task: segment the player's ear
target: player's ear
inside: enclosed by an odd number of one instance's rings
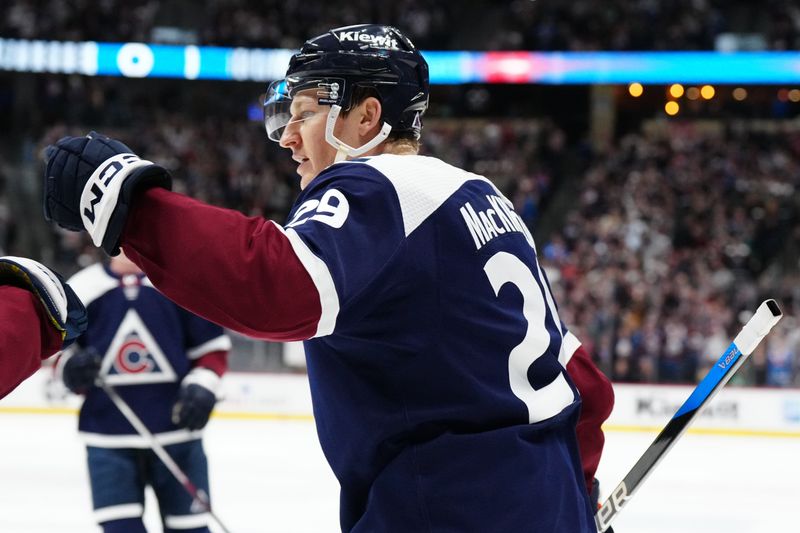
[[[374,97],[367,97],[360,105],[360,112],[359,135],[374,137],[374,130],[380,129],[381,125],[382,107],[380,101]]]

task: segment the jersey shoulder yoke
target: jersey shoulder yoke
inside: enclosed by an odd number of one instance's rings
[[[409,235],[417,228],[468,181],[478,180],[491,184],[485,177],[471,173],[432,157],[415,155],[382,154],[377,156],[354,161],[353,163],[366,165],[375,169],[387,178],[397,195],[404,225],[405,236]]]

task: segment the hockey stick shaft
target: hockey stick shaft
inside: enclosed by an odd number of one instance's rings
[[[759,307],[755,314],[745,325],[725,352],[706,375],[648,448],[599,509],[594,517],[599,533],[605,532],[613,520],[667,453],[685,432],[704,407],[729,380],[761,341],[783,315],[775,300],[766,300]]]
[[[197,488],[145,425],[113,387],[101,379],[98,379],[98,383],[123,415],[134,428],[148,443],[151,449],[188,493],[219,526],[223,533],[229,533],[229,531],[211,509],[209,498],[205,491]]]

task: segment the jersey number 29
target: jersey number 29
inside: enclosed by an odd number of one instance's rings
[[[546,305],[544,291],[549,290],[544,282],[540,287],[529,267],[517,257],[507,252],[498,252],[491,257],[483,267],[497,296],[505,283],[512,283],[520,292],[523,299],[523,307],[522,312],[527,324],[526,334],[521,342],[511,350],[508,361],[508,367],[511,391],[527,406],[530,424],[545,420],[557,414],[574,401],[574,395],[561,370],[545,385],[537,389],[528,381],[528,369],[539,357],[555,357],[547,352],[550,342],[550,334],[545,325]]]

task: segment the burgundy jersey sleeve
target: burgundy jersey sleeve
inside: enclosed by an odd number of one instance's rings
[[[609,380],[596,366],[583,346],[578,345],[567,365],[567,371],[578,389],[582,399],[582,409],[577,428],[577,433],[587,490],[591,493],[594,476],[599,464],[604,444],[604,436],[601,426],[611,413],[614,403],[614,395],[612,386]]]
[[[41,361],[57,352],[62,346],[61,334],[51,325],[41,304],[33,293],[20,288],[8,286],[0,286],[0,398],[4,397],[25,379],[35,372],[41,365]]]
[[[308,272],[298,257],[284,231],[279,225],[261,217],[247,217],[235,211],[209,206],[182,195],[154,187],[142,194],[128,218],[121,243],[129,258],[139,265],[156,287],[171,300],[214,323],[252,337],[279,341],[302,340],[315,336],[321,315],[320,296]]]
[[[193,362],[192,368],[206,368],[213,371],[220,377],[226,373],[228,368],[228,351],[215,351],[205,354]]]

